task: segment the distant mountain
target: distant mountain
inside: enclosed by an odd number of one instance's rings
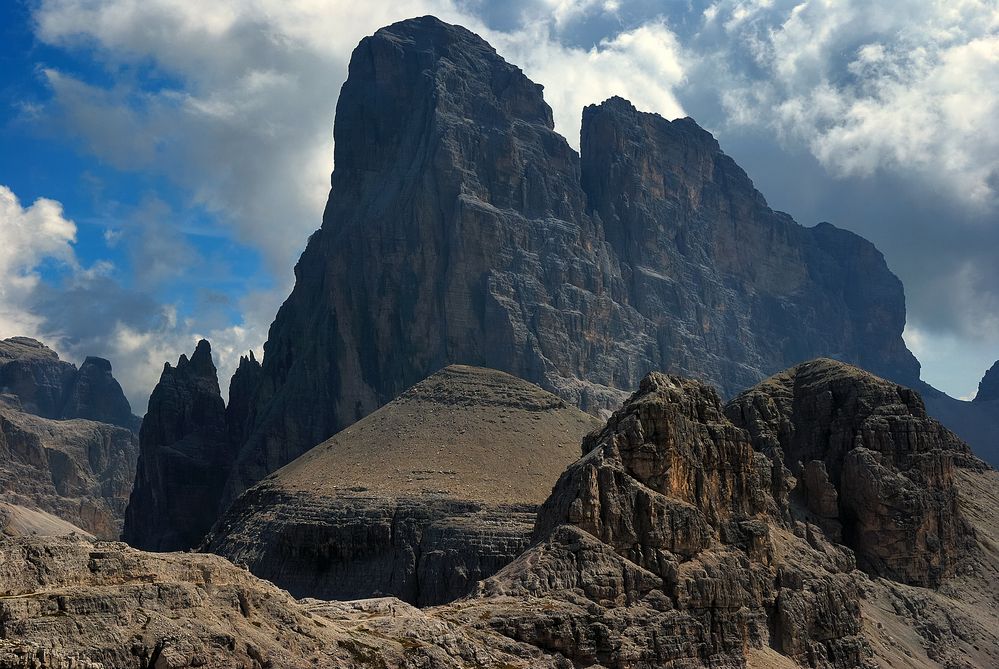
[[[33,338],[15,337],[0,341],[0,507],[0,533],[64,533],[72,525],[104,539],[117,539],[121,533],[125,509],[133,485],[138,451],[137,427],[139,419],[133,415],[121,388],[112,375],[109,361],[89,356],[80,368],[61,360],[55,352]]]
[[[259,382],[248,409],[247,435],[229,479],[225,501],[319,442],[375,410],[439,368],[457,362],[511,372],[592,412],[615,407],[649,370],[662,369],[703,378],[730,395],[791,364],[824,354],[848,361],[909,384],[918,380],[918,364],[900,339],[905,317],[903,289],[876,248],[862,238],[827,224],[808,229],[770,208],[747,176],[691,118],[670,122],[617,98],[584,110],[581,157],[553,130],[552,113],[539,87],[471,31],[427,17],[398,23],[360,41],[336,107],[335,170],[322,228],[312,237],[296,268],[296,286],[271,326]]]
[[[60,360],[58,354],[37,340],[25,337],[12,337],[0,341],[0,402],[38,416],[59,420],[79,418],[107,423],[138,431],[140,419],[132,414],[130,406],[119,383],[113,376],[110,361],[97,357],[87,357],[79,369],[71,363]]]
[[[978,391],[973,401],[977,403],[988,402],[993,402],[999,400],[999,361],[997,361],[985,374],[979,385]]]
[[[999,361],[984,374],[975,398],[971,401],[960,400],[952,397],[922,382],[915,386],[923,394],[928,412],[946,425],[959,436],[971,445],[977,454],[995,466],[999,466]]]

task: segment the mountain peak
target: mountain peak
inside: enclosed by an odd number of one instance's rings
[[[999,360],[986,372],[980,383],[978,391],[974,399],[975,402],[981,402],[999,400]]]

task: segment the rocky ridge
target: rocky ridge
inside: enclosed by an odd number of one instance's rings
[[[537,511],[560,472],[577,457],[579,440],[600,422],[533,385],[498,371],[451,365],[409,389],[398,398],[313,449],[244,493],[216,525],[206,547],[297,595],[331,600],[391,595],[420,606],[440,604],[467,594],[479,580],[495,573],[527,547]]]
[[[585,456],[565,472],[538,516],[533,547],[480,586],[477,597],[454,605],[468,625],[487,616],[486,627],[571,659],[576,666],[633,667],[737,667],[755,656],[762,666],[789,666],[860,667],[890,660],[912,663],[917,656],[929,666],[987,666],[999,656],[999,624],[980,620],[958,593],[969,592],[981,607],[996,602],[996,558],[988,524],[979,538],[956,500],[959,477],[979,500],[996,474],[967,453],[967,447],[926,416],[916,393],[843,364],[820,359],[770,379],[723,408],[714,390],[695,381],[654,373],[602,430],[584,441]],[[842,531],[826,522],[834,507],[851,516],[856,531]],[[802,471],[799,456],[818,454],[827,473]],[[915,610],[925,612],[927,628],[911,628]],[[868,468],[858,482],[842,471],[851,466]],[[875,534],[901,558],[887,561]],[[885,624],[907,631],[907,641],[886,632]],[[891,615],[874,603],[892,601]],[[929,472],[939,477],[928,482],[918,477]],[[797,480],[784,462],[803,475]],[[905,583],[941,586],[936,590]],[[853,504],[857,495],[869,505]]]
[[[990,402],[999,400],[999,361],[997,361],[985,374],[979,385],[978,391],[973,402]]]
[[[133,483],[138,444],[133,430],[138,425],[120,386],[112,375],[109,361],[89,356],[79,369],[36,340],[24,337],[0,339],[0,504],[5,510],[2,532],[9,533],[73,525],[102,538],[117,538],[121,532],[123,515]]]

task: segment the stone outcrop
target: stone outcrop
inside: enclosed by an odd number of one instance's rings
[[[999,361],[997,361],[985,374],[979,385],[978,391],[973,402],[991,402],[999,400]]]
[[[916,392],[840,362],[824,359],[805,363],[770,378],[734,399],[725,410],[732,422],[748,430],[758,451],[779,455],[798,481],[797,498],[815,515],[842,527],[843,541],[855,551],[860,566],[872,574],[915,585],[936,586],[954,571],[956,558],[970,536],[960,514],[954,476],[955,464],[983,468],[964,443],[935,420],[928,417],[921,397]]]
[[[401,396],[289,464],[242,495],[218,523],[206,546],[298,596],[345,599],[391,595],[418,605],[441,604],[469,593],[478,581],[495,573],[527,547],[537,512],[561,471],[578,457],[578,445],[584,434],[600,423],[538,387],[497,371],[453,365],[430,376]]]
[[[46,418],[59,420],[80,418],[117,425],[134,431],[138,431],[139,419],[131,413],[131,408],[120,386],[113,376],[110,361],[96,357],[88,357],[78,370],[72,363],[60,360],[55,352],[36,340],[25,337],[13,337],[0,341],[0,401],[17,409]]]
[[[754,450],[750,435],[727,420],[716,391],[699,382],[654,372],[643,380],[640,390],[612,417],[604,429],[585,440],[586,455],[567,470],[540,511],[535,531],[535,545],[495,576],[480,584],[479,600],[461,604],[464,618],[472,623],[485,605],[492,608],[486,625],[511,637],[565,656],[577,666],[630,667],[739,667],[750,650],[769,648],[806,666],[860,667],[870,653],[862,634],[859,591],[852,575],[853,555],[814,535],[809,542],[807,530],[782,522],[785,511],[771,490],[790,485],[782,466]]]
[[[0,501],[25,508],[27,512],[42,512],[50,514],[102,538],[118,538],[122,528],[122,521],[132,486],[138,452],[137,437],[129,430],[109,424],[79,419],[55,421],[0,405]]]
[[[149,550],[180,550],[197,546],[214,521],[232,455],[229,448],[226,408],[222,399],[209,343],[201,339],[190,359],[182,354],[175,368],[166,362],[158,383],[151,395],[147,413],[143,420],[139,437],[140,450],[133,491],[128,505],[122,538],[133,546]]]

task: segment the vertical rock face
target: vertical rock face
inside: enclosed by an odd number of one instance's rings
[[[26,337],[13,337],[0,341],[0,385],[9,405],[14,403],[24,411],[47,418],[56,419],[61,418],[65,389],[72,384],[76,371],[73,364],[60,360],[56,353],[40,342]]]
[[[961,516],[954,481],[955,460],[963,466],[981,467],[966,445],[936,421],[927,416],[921,397],[914,391],[876,377],[857,368],[830,360],[815,360],[770,378],[732,401],[726,410],[729,419],[752,434],[755,447],[763,453],[779,453],[799,481],[796,493],[809,511],[823,519],[837,521],[845,543],[856,552],[859,565],[872,574],[915,585],[935,586],[953,572],[958,553],[970,537]]]
[[[130,406],[120,386],[112,375],[111,363],[103,358],[88,356],[79,369],[69,390],[63,410],[63,418],[83,418],[128,427],[138,432],[140,422],[132,415]]]
[[[50,513],[101,538],[117,539],[122,529],[122,521],[132,486],[138,452],[137,438],[130,430],[104,423],[78,419],[55,421],[0,405],[0,501]]]
[[[640,112],[620,97],[584,109],[581,140],[582,178],[591,211],[597,215],[620,263],[629,303],[639,310],[656,332],[664,368],[707,378],[729,395],[758,381],[762,372],[779,370],[795,362],[833,353],[881,375],[914,384],[920,368],[901,340],[905,311],[901,282],[887,270],[883,256],[867,240],[828,224],[804,229],[787,215],[769,208],[744,171],[723,152],[713,137],[688,117],[670,122],[657,115]]]
[[[140,432],[140,451],[134,487],[126,513],[123,539],[134,546],[149,550],[178,550],[196,546],[214,521],[231,456],[225,410],[209,343],[202,339],[191,357],[181,356],[176,367],[166,363],[159,382],[153,391]]]
[[[137,431],[139,419],[131,413],[131,408],[120,386],[113,376],[110,362],[102,358],[88,356],[79,371],[73,364],[60,360],[56,353],[40,342],[26,337],[13,337],[0,341],[0,397],[6,403],[27,412],[46,418],[61,420],[79,418],[108,423]]]
[[[999,400],[999,361],[997,361],[985,374],[979,385],[978,391],[973,402],[987,402]]]
[[[682,372],[711,381],[727,395],[807,357],[836,355],[904,381],[918,378],[918,365],[901,340],[905,304],[901,286],[870,243],[826,224],[808,230],[769,208],[746,176],[690,118],[669,123],[615,98],[584,113],[582,160],[553,129],[552,114],[538,87],[473,33],[426,16],[383,28],[357,45],[338,103],[335,127],[335,171],[321,230],[313,235],[296,268],[296,286],[271,326],[259,382],[247,412],[247,434],[228,484],[226,500],[450,362],[510,371],[592,412],[613,407],[653,368]]]

